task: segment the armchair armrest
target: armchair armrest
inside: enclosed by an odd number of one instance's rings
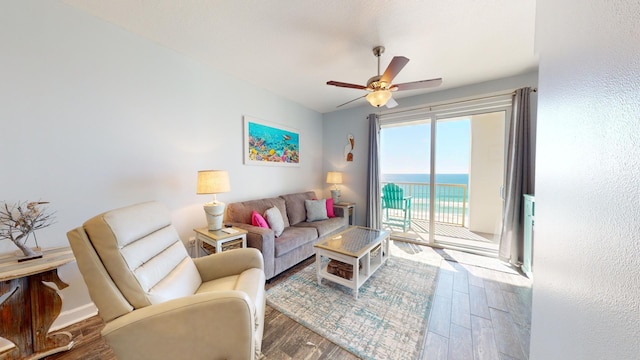
[[[203,281],[208,281],[232,275],[237,275],[248,269],[257,268],[264,271],[264,263],[262,255],[257,249],[251,248],[237,249],[209,255],[204,257],[193,259]]]
[[[239,291],[219,291],[194,295],[139,309],[109,322],[101,332],[119,359],[178,359],[187,357],[191,359],[254,359],[255,351],[255,326],[254,307],[247,295]]]

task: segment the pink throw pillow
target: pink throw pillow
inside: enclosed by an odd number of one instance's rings
[[[327,198],[326,201],[326,205],[327,215],[329,218],[333,218],[335,217],[334,210],[334,202],[333,198]]]
[[[263,216],[259,213],[255,211],[252,211],[252,225],[264,228],[269,228],[269,227],[266,221]]]

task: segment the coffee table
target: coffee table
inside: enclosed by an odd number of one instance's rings
[[[389,254],[390,231],[379,230],[363,227],[355,226],[328,238],[315,245],[316,253],[316,268],[318,284],[320,285],[323,278],[353,289],[353,295],[357,299],[359,289],[369,277],[387,261]],[[323,261],[323,257],[329,260],[333,259],[352,266],[353,274],[351,280],[329,273],[327,269],[328,265],[326,260]]]

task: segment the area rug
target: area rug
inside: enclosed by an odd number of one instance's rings
[[[382,267],[368,279],[359,291],[358,300],[353,297],[352,290],[324,279],[322,285],[318,285],[315,270],[315,262],[267,291],[267,304],[299,323],[363,359],[413,359],[418,358],[422,350],[435,287],[435,281],[442,258],[431,248],[403,243],[391,244],[391,255],[386,265]]]

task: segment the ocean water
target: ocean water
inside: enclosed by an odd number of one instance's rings
[[[434,207],[437,221],[462,225],[464,221],[464,217],[468,216],[469,178],[469,174],[436,174],[435,202]],[[409,194],[412,196],[412,217],[417,218],[428,218],[428,213],[430,197],[430,187],[426,185],[430,183],[430,174],[383,174],[380,180],[384,183],[392,182],[397,184],[404,189],[405,196]],[[465,185],[465,187],[459,186],[447,186],[443,184]]]
[[[399,182],[422,183],[430,183],[430,174],[382,174],[382,182]],[[468,186],[469,174],[436,174],[435,176],[436,184],[463,184]]]
[[[468,174],[436,174],[435,178],[436,182],[436,200],[447,198],[448,201],[462,201],[465,192],[462,187],[454,187],[446,186],[443,184],[465,185],[467,190],[466,193],[467,202],[469,193],[468,188]],[[427,185],[430,181],[430,174],[382,174],[382,183],[392,182],[396,183],[407,191],[411,189],[410,193],[415,197],[420,198],[429,198],[429,193],[430,189]],[[425,184],[423,187],[419,184]],[[404,183],[412,183],[410,184],[402,184]]]

